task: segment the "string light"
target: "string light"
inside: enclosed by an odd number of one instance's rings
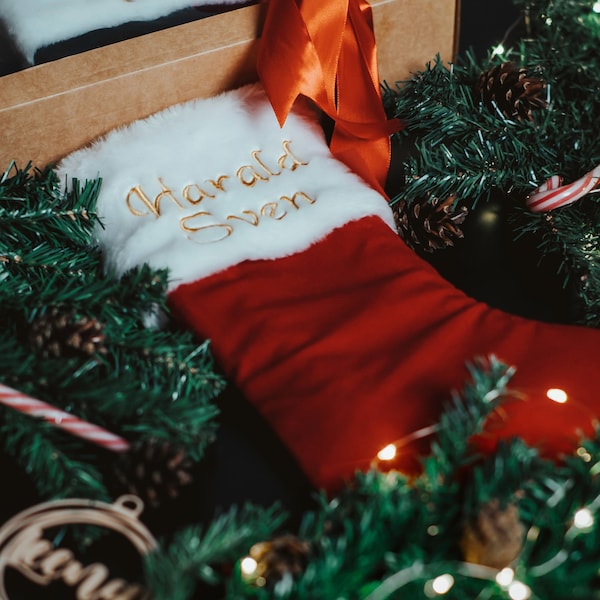
[[[526,600],[531,597],[532,591],[528,586],[523,583],[519,581],[513,581],[508,588],[508,594],[511,600]]]
[[[437,595],[444,595],[450,591],[454,585],[454,577],[450,574],[445,574],[441,575],[432,580],[428,581],[425,586],[425,592],[428,597],[433,597]]]
[[[579,447],[576,452],[577,455],[585,462],[591,462],[592,460],[592,455],[583,447]]]
[[[503,44],[500,43],[493,49],[492,56],[501,55],[505,53],[505,49],[503,45]]]
[[[498,584],[499,585],[504,588],[508,588],[514,579],[514,573],[513,569],[506,567],[508,568],[504,568],[498,572],[495,579]]]
[[[594,517],[591,511],[587,508],[583,508],[578,510],[575,514],[573,518],[573,522],[574,526],[578,529],[586,529],[590,527],[594,524]]]
[[[563,390],[559,388],[551,388],[547,390],[546,394],[549,399],[561,404],[566,403],[568,399],[567,393]]]
[[[389,461],[394,459],[398,450],[394,444],[389,444],[382,449],[377,453],[377,458],[382,461]]]
[[[240,564],[240,568],[243,576],[250,577],[255,574],[258,566],[258,564],[256,560],[248,556],[241,560]]]
[[[595,2],[592,8],[593,12],[598,13],[600,13],[600,2]]]

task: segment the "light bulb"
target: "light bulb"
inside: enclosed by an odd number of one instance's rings
[[[568,398],[567,393],[563,390],[559,388],[549,388],[546,393],[547,397],[555,402],[563,404],[567,402]]]
[[[581,529],[585,529],[592,526],[594,523],[594,517],[591,511],[587,508],[582,508],[575,513],[573,519],[573,523],[576,528]]]
[[[513,569],[507,567],[499,571],[496,576],[496,582],[502,587],[506,588],[513,582],[514,578],[514,573]]]
[[[592,8],[593,12],[598,13],[600,13],[600,2],[595,2]]]
[[[526,585],[519,581],[513,581],[508,588],[508,594],[511,600],[527,600],[531,595],[531,589]]]
[[[256,572],[258,565],[256,560],[248,556],[243,559],[240,564],[240,568],[243,575],[247,577],[251,576]]]
[[[592,455],[583,447],[579,447],[576,452],[579,457],[585,462],[591,462],[592,460]]]
[[[379,451],[377,455],[378,459],[384,461],[389,461],[394,459],[396,455],[397,451],[395,444],[389,444]]]
[[[448,574],[444,574],[437,577],[432,581],[431,585],[432,589],[436,594],[441,595],[448,593],[454,584],[454,579],[452,575]]]
[[[498,56],[503,54],[505,53],[505,49],[503,45],[500,42],[493,50],[492,55],[494,56],[498,55]]]

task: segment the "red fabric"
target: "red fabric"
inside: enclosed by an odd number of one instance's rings
[[[510,386],[526,394],[527,399],[505,404],[506,421],[494,423],[489,436],[479,443],[489,450],[500,436],[519,435],[550,455],[572,451],[579,430],[592,434],[592,419],[600,415],[600,331],[576,327],[550,325],[509,315],[470,299],[440,277],[430,265],[416,256],[379,218],[371,217],[347,224],[302,253],[272,261],[245,262],[206,279],[176,288],[169,297],[174,310],[200,335],[211,339],[215,354],[226,371],[277,432],[315,485],[333,491],[358,469],[366,469],[382,447],[436,421],[452,389],[461,389],[468,376],[464,362],[492,353],[518,368]],[[411,444],[405,448],[397,466],[412,471],[416,454],[425,448]],[[555,404],[544,395],[551,386],[565,389],[571,399],[564,405]]]

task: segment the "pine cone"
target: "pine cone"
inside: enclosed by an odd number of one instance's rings
[[[484,565],[494,568],[501,569],[511,564],[519,555],[523,547],[524,527],[519,518],[518,508],[513,504],[509,504],[504,510],[500,509],[498,500],[493,500],[483,506],[477,518],[472,522],[468,523],[464,529],[460,544],[466,562]]]
[[[193,479],[192,470],[194,462],[185,453],[182,449],[176,447],[168,441],[151,438],[132,444],[128,451],[120,455],[114,469],[114,473],[118,481],[128,492],[138,496],[152,507],[157,507],[166,499],[174,499],[179,495],[180,489],[192,483]]]
[[[536,109],[547,109],[547,102],[544,96],[546,89],[546,83],[542,78],[525,68],[519,67],[514,62],[504,62],[481,74],[476,90],[481,97],[484,103],[490,110],[494,111],[494,104],[507,119],[533,120],[532,111]]]
[[[465,205],[454,207],[455,196],[450,196],[444,201],[429,197],[409,205],[403,198],[392,206],[395,221],[400,235],[410,247],[416,250],[420,249],[429,252],[453,246],[456,240],[464,237],[463,233],[459,226],[463,223],[469,211]]]
[[[310,543],[291,535],[283,535],[270,541],[260,542],[251,547],[249,554],[257,563],[257,568],[255,574],[258,578],[262,578],[263,585],[271,585],[282,579],[287,574],[295,577],[303,573],[306,567],[310,550]]]
[[[75,310],[54,306],[36,318],[31,324],[29,332],[30,342],[34,349],[39,352],[45,357],[69,357],[81,355],[93,355],[97,353],[103,354],[107,352],[104,343],[103,325],[95,319],[84,316],[77,316]]]

